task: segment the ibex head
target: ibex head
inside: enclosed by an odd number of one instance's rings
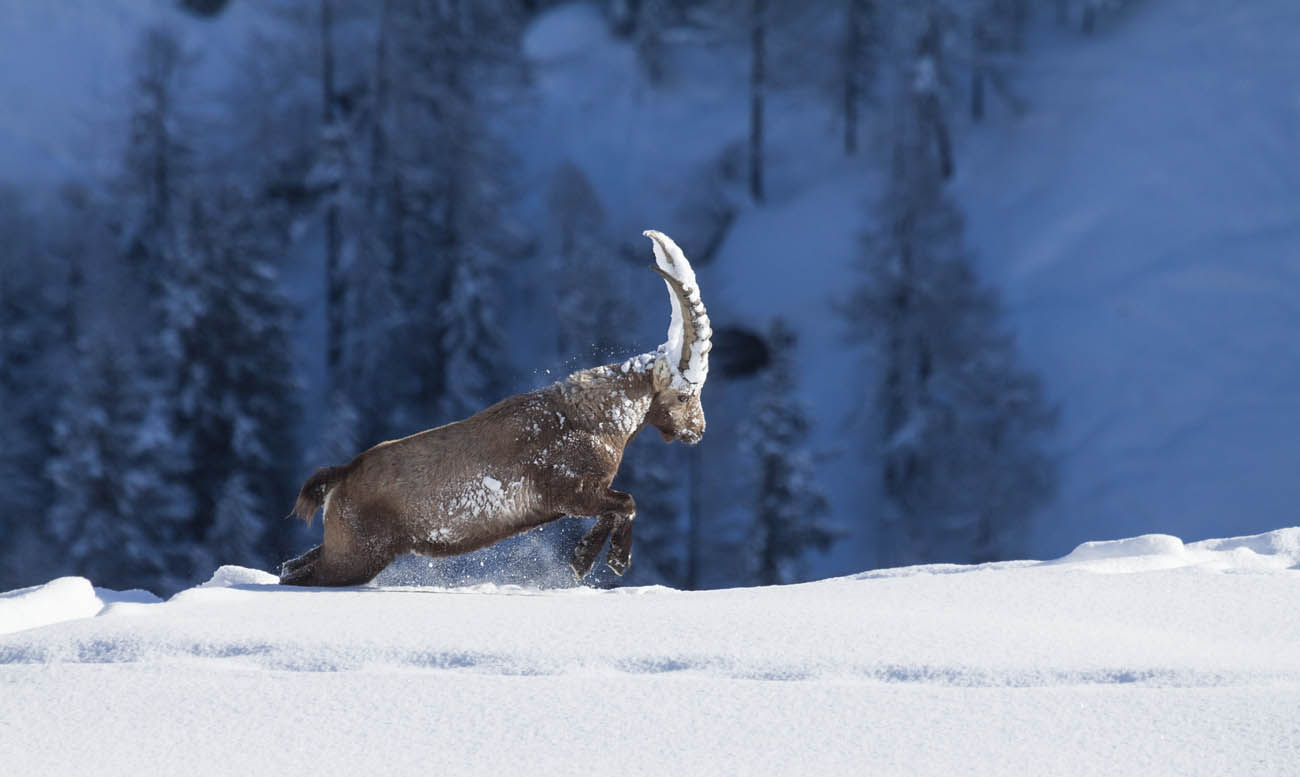
[[[663,277],[668,287],[672,312],[667,341],[658,349],[653,366],[654,398],[645,422],[658,429],[665,441],[680,440],[692,445],[699,442],[705,430],[706,422],[701,401],[701,392],[707,377],[711,332],[708,315],[702,301],[692,268],[679,247],[667,236],[655,230],[648,230],[643,233],[652,240],[656,262],[652,268]]]

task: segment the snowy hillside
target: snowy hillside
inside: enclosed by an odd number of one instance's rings
[[[1023,118],[980,129],[971,138],[957,185],[985,274],[1003,289],[1022,347],[1064,409],[1060,442],[1064,479],[1057,505],[1044,513],[1033,548],[1045,555],[1063,552],[1084,537],[1114,537],[1152,531],[1176,531],[1191,537],[1262,531],[1294,521],[1300,485],[1293,472],[1300,455],[1300,363],[1300,156],[1294,152],[1300,126],[1300,59],[1295,55],[1300,5],[1292,2],[1209,2],[1136,3],[1119,24],[1092,40],[1059,40],[1041,47],[1023,70],[1023,91],[1031,106]]]
[[[1291,775],[1300,755],[1295,729],[1300,695],[1300,611],[1293,605],[1300,578],[1300,527],[1257,536],[1187,544],[1163,534],[1086,545],[1057,561],[894,569],[796,586],[688,592],[657,588],[538,590],[509,587],[285,589],[263,572],[224,566],[208,583],[156,604],[143,594],[113,594],[74,577],[0,596],[0,702],[0,762],[10,774],[398,774],[570,774],[594,769],[622,774],[820,774],[825,775],[1014,774]]]

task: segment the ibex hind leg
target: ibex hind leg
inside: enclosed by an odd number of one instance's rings
[[[315,587],[337,587],[361,585],[370,581],[392,562],[394,556],[364,554],[345,555],[341,554],[330,554],[327,549],[318,558],[292,570],[281,572],[280,584]]]
[[[370,581],[394,560],[399,553],[391,544],[374,538],[363,538],[359,541],[337,527],[327,524],[324,544],[283,565],[280,583],[286,585],[332,587],[360,585]]]
[[[320,557],[322,550],[322,546],[318,545],[304,553],[281,564],[281,574],[290,573],[314,562]]]
[[[323,551],[323,546],[317,546],[297,557],[284,562],[281,566],[279,581],[281,585],[288,585],[303,586],[314,585],[315,570],[320,561]]]
[[[315,584],[310,581],[314,573],[315,562],[311,562],[293,569],[282,567],[279,579],[280,585],[306,586]]]

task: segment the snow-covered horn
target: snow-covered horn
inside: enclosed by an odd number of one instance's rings
[[[652,268],[664,278],[669,290],[672,313],[665,350],[670,365],[675,365],[675,376],[692,385],[701,386],[707,378],[709,352],[711,348],[711,328],[707,312],[703,304],[693,270],[680,248],[666,234],[653,230],[646,230],[643,234],[652,239],[656,263]]]

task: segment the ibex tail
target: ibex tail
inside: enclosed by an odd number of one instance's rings
[[[311,526],[314,514],[320,509],[329,490],[348,473],[347,466],[332,466],[319,469],[303,485],[298,496],[292,513]]]

